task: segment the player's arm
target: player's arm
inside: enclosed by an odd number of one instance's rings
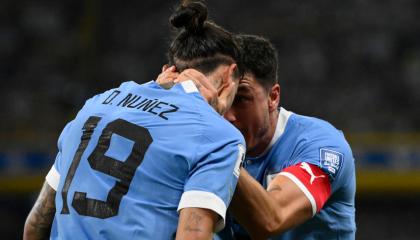
[[[284,231],[305,221],[312,216],[311,206],[305,195],[288,179],[282,176],[277,176],[270,185],[270,191],[266,190],[243,169],[242,169],[235,194],[230,207],[233,214],[237,220],[247,231],[251,235],[252,239],[267,239],[268,237]]]
[[[207,240],[212,239],[216,224],[218,220],[219,216],[213,211],[208,209],[200,208],[185,208],[181,209],[177,231],[176,240]]]
[[[189,166],[189,177],[184,186],[184,191],[178,205],[178,211],[180,215],[177,232],[177,239],[212,239],[214,234],[218,232],[224,228],[227,208],[231,201],[238,179],[240,172],[240,166],[245,154],[245,150],[244,141],[239,134],[239,132],[220,127],[216,124],[209,124],[205,130],[211,129],[214,131],[205,131],[206,135],[203,136],[194,148],[194,158],[187,159]]]
[[[24,228],[24,233],[23,240],[28,240],[49,239],[51,227],[56,210],[55,207],[55,199],[56,191],[45,181],[38,198],[35,203],[26,220]]]
[[[320,210],[330,195],[330,184],[326,175],[324,177],[315,179],[310,186],[307,183],[311,182],[311,176],[298,166],[293,166],[275,177],[266,190],[242,168],[236,191],[231,204],[231,211],[240,224],[246,229],[253,239],[267,239],[268,237],[277,235],[299,225],[312,217],[316,212]],[[322,170],[315,166],[311,165],[318,175]]]

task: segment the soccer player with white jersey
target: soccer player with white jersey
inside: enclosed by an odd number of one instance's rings
[[[74,120],[67,124],[58,140],[58,153],[54,164],[46,178],[46,182],[25,224],[24,239],[44,239],[48,236],[52,239],[180,239],[210,239],[214,232],[224,228],[226,210],[234,192],[245,151],[244,140],[240,132],[220,115],[231,105],[241,74],[240,67],[236,64],[240,58],[239,51],[232,34],[207,20],[207,7],[201,2],[184,1],[171,18],[172,25],[181,30],[171,44],[168,55],[170,63],[182,72],[176,76],[178,80],[192,78],[198,82],[183,81],[166,90],[154,82],[145,83],[125,82],[118,87],[97,95],[87,101]],[[195,84],[199,86],[212,85],[217,91],[218,99],[210,104],[202,96]]]
[[[240,80],[238,91],[231,109],[226,112],[225,118],[237,127],[244,136],[247,144],[247,154],[238,184],[230,209],[234,217],[220,237],[226,239],[277,239],[281,240],[296,239],[355,239],[355,167],[352,152],[342,133],[327,122],[316,118],[299,115],[279,107],[280,97],[280,87],[277,81],[277,52],[269,41],[261,37],[246,35],[237,35],[243,52],[244,78]]]

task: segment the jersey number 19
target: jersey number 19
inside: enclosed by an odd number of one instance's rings
[[[91,168],[119,179],[108,193],[106,201],[88,198],[86,192],[75,192],[72,201],[72,207],[81,215],[105,219],[117,215],[122,197],[127,193],[131,182],[137,169],[142,162],[145,153],[153,140],[149,132],[146,128],[139,126],[122,119],[117,119],[107,124],[103,130],[96,147],[87,159]],[[69,214],[69,209],[67,201],[68,191],[83,154],[97,125],[101,118],[96,116],[91,116],[85,123],[83,127],[83,133],[81,137],[81,141],[75,154],[73,160],[66,177],[61,194],[63,203],[61,214]],[[104,155],[110,146],[111,138],[114,133],[131,140],[134,142],[132,150],[126,161],[123,162]]]

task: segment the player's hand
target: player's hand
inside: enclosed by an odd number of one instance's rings
[[[218,94],[216,89],[209,81],[205,75],[198,71],[194,69],[185,69],[182,73],[178,73],[175,66],[168,67],[168,65],[163,65],[161,74],[158,77],[156,81],[160,86],[166,89],[171,88],[174,84],[188,80],[192,80],[201,94],[214,109],[221,114],[226,111],[226,103],[221,102],[219,105],[218,98]],[[224,95],[224,91],[220,94]]]
[[[156,82],[163,88],[168,89],[169,89],[174,85],[174,81],[179,75],[180,74],[176,71],[176,67],[174,66],[169,67],[168,65],[164,65],[162,68],[162,71],[157,78]]]
[[[219,111],[218,94],[217,89],[211,84],[209,79],[203,74],[200,72],[194,69],[187,69],[182,72],[179,75],[174,81],[174,83],[183,82],[183,81],[192,80],[201,94],[207,101],[216,111],[220,113]]]

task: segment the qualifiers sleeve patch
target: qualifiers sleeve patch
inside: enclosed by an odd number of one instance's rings
[[[238,147],[238,156],[235,165],[233,174],[238,178],[239,178],[240,173],[240,169],[242,165],[243,161],[245,157],[245,147],[243,145],[239,144]]]
[[[328,178],[328,175],[321,169],[317,166],[303,162],[296,165],[286,168],[279,174],[285,176],[294,182],[302,191],[311,203],[313,216],[320,211],[325,203],[331,195],[331,185]]]
[[[333,181],[342,167],[343,163],[343,154],[339,152],[323,148],[321,148],[320,151],[320,165],[324,171],[328,173],[331,178]]]

